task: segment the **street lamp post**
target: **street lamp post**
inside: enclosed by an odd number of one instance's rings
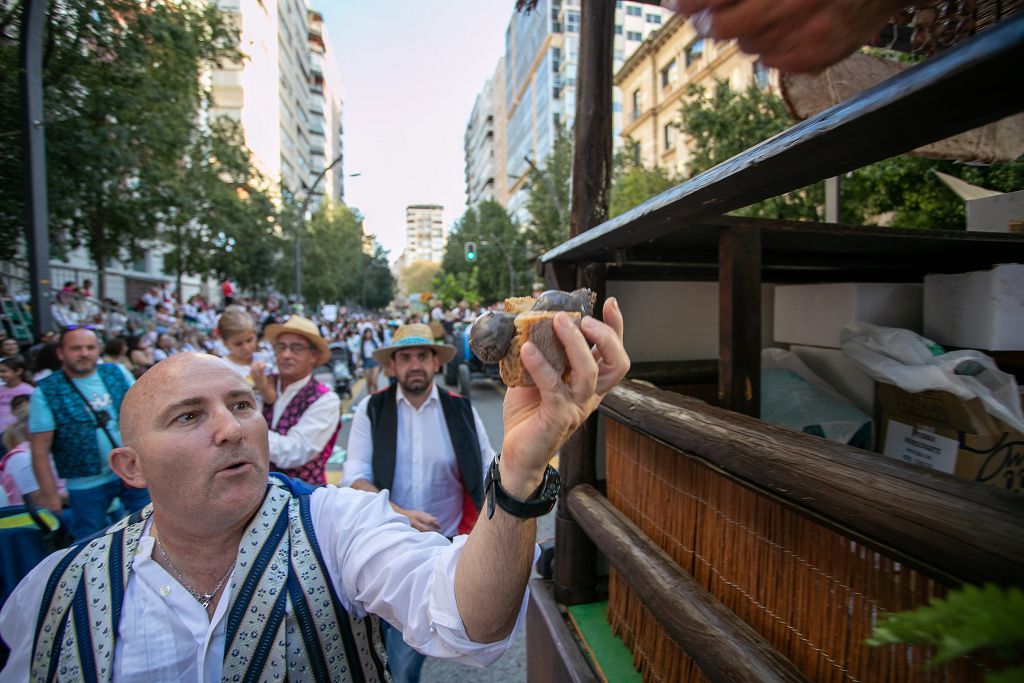
[[[44,32],[47,4],[46,0],[25,0],[23,7],[19,56],[19,62],[23,137],[25,154],[26,216],[26,234],[28,246],[32,311],[32,332],[35,339],[54,325],[50,305],[52,287],[49,260],[48,216],[44,124],[43,85],[42,81]]]
[[[301,234],[306,218],[306,211],[314,192],[319,184],[329,171],[342,160],[342,156],[340,155],[321,171],[307,190],[306,196],[300,205],[295,238],[295,298],[297,302],[302,300],[301,289]]]

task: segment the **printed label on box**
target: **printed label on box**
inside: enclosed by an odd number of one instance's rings
[[[951,474],[955,472],[959,441],[939,435],[927,427],[915,427],[891,420],[887,424],[883,454],[917,465],[927,467]]]

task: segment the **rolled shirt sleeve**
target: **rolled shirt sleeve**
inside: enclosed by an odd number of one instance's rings
[[[456,567],[467,537],[459,536],[451,543],[437,533],[414,531],[405,517],[394,512],[390,506],[387,492],[372,494],[351,489],[328,486],[315,491],[312,498],[312,519],[329,573],[340,597],[354,615],[376,614],[401,631],[406,642],[423,654],[476,667],[489,666],[505,652],[525,618],[528,591],[524,592],[515,627],[507,638],[493,643],[475,643],[466,633],[455,599],[454,584]],[[535,546],[534,559],[540,553]]]
[[[302,466],[316,457],[322,452],[340,422],[340,398],[332,391],[322,395],[308,407],[301,417],[298,423],[291,427],[286,435],[279,434],[273,431],[269,432],[270,461],[280,469],[288,469]]]

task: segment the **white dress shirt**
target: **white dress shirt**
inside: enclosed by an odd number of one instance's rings
[[[270,461],[280,469],[289,469],[304,465],[318,456],[323,450],[340,421],[340,400],[337,394],[331,391],[319,396],[305,411],[301,416],[298,423],[292,426],[286,435],[279,434],[274,431],[285,409],[298,392],[310,381],[312,375],[308,375],[300,380],[291,383],[282,392],[280,376],[277,380],[277,398],[274,404],[273,418],[269,435]]]
[[[414,532],[406,518],[392,511],[386,493],[375,494],[326,486],[311,494],[311,518],[328,574],[344,607],[358,617],[371,611],[401,630],[408,643],[425,654],[481,668],[495,662],[506,650],[524,618],[528,592],[524,597],[514,631],[506,640],[484,645],[468,640],[455,599],[454,580],[456,565],[467,537],[457,537],[451,545],[438,534]],[[222,670],[228,600],[222,595],[212,617],[151,555],[155,544],[147,529],[139,543],[127,585],[115,648],[113,680],[145,683],[220,682]],[[35,626],[45,585],[50,573],[64,551],[49,556],[24,579],[0,611],[0,633],[12,652],[0,678],[0,683],[21,683],[28,680]]]
[[[463,510],[463,488],[453,446],[438,395],[438,387],[433,383],[430,396],[418,409],[413,407],[398,386],[396,394],[398,432],[397,436],[395,473],[390,499],[403,508],[427,512],[438,519],[441,534],[451,537],[456,534]],[[351,426],[344,469],[343,485],[350,486],[359,479],[374,482],[372,461],[373,441],[367,410],[368,396],[357,407]],[[486,473],[495,454],[477,410],[472,408],[482,461],[482,473]]]

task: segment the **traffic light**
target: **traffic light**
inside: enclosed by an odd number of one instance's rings
[[[472,242],[468,242],[464,244],[464,250],[465,260],[468,262],[477,262],[477,244]]]

